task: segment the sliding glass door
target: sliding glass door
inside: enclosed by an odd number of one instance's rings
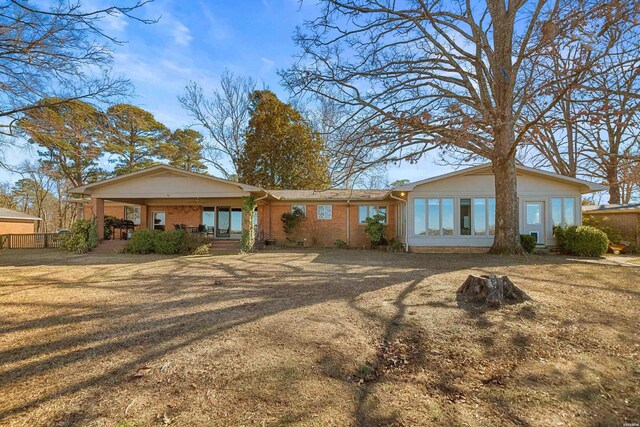
[[[217,207],[217,222],[216,237],[221,238],[226,238],[230,237],[231,213],[231,208],[227,207]]]

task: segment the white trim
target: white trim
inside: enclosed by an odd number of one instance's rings
[[[532,168],[520,165],[516,165],[516,170],[553,179],[558,181],[562,181],[585,186],[589,190],[582,193],[608,190],[608,187],[603,185],[580,179],[569,177],[546,171]],[[481,171],[485,169],[491,169],[492,165],[489,163],[471,167],[429,178],[404,185],[393,189],[392,191],[414,191],[415,187],[428,183],[438,181],[457,176]]]

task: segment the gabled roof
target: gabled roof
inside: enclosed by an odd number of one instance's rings
[[[0,207],[0,219],[24,220],[42,221],[42,219],[25,213],[5,208]]]
[[[585,180],[569,177],[546,171],[520,165],[516,165],[517,171],[550,179],[580,185],[583,187],[583,193],[607,190],[606,186]],[[413,191],[416,186],[446,179],[453,177],[480,172],[485,170],[490,171],[492,167],[491,163],[486,163],[481,165],[466,168],[456,171],[418,181],[394,188],[393,191]]]
[[[613,213],[636,212],[640,212],[640,202],[635,204],[616,204],[594,205],[588,205],[582,206],[582,211],[586,213]]]
[[[390,190],[363,190],[341,189],[329,189],[327,190],[267,190],[268,193],[277,199],[282,200],[356,200],[360,201],[371,200],[384,200],[389,194]]]
[[[158,165],[147,168],[127,174],[99,181],[75,188],[69,191],[70,194],[87,194],[87,190],[91,190],[102,186],[132,179],[132,178],[144,176],[156,173],[160,171],[165,171],[180,174],[186,176],[191,176],[203,178],[213,181],[235,185],[244,191],[251,192],[262,192],[263,190],[257,187],[246,184],[215,177],[207,174],[188,171],[167,165]]]

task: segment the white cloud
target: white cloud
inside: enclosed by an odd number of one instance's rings
[[[174,42],[178,45],[187,47],[193,39],[190,32],[189,28],[187,27],[179,21],[175,20],[168,20],[167,23],[172,26],[170,32],[173,38]]]

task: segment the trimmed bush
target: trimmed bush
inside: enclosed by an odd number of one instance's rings
[[[388,242],[387,249],[388,252],[397,253],[401,252],[403,249],[403,243],[395,239],[392,239]]]
[[[178,254],[183,250],[186,238],[186,232],[182,230],[170,230],[167,231],[156,233],[154,241],[154,252],[158,254],[167,255]]]
[[[593,215],[589,216],[584,216],[583,221],[583,225],[592,226],[602,231],[606,234],[608,238],[611,243],[619,243],[624,239],[621,231],[619,228],[609,225],[610,221],[609,217],[603,217],[599,215]]]
[[[141,254],[147,254],[152,253],[155,251],[154,247],[155,235],[161,232],[157,230],[143,229],[134,232],[131,237],[128,241],[126,248],[127,252]]]
[[[148,254],[153,253],[166,255],[181,254],[197,254],[201,255],[209,252],[209,245],[202,237],[189,234],[182,230],[174,230],[164,231],[156,230],[142,229],[134,232],[127,244],[126,251],[131,253],[144,254]]]
[[[523,248],[527,253],[533,253],[537,243],[536,239],[534,236],[525,234],[521,234],[520,237],[520,241]]]
[[[364,231],[366,235],[369,239],[373,247],[374,247],[386,244],[385,234],[386,228],[385,224],[383,222],[385,218],[383,215],[373,215],[375,216],[366,218],[366,223]]]
[[[69,232],[65,233],[61,238],[61,246],[69,252],[85,253],[89,250],[97,246],[98,242],[98,238],[96,224],[96,220],[77,220],[72,226]]]
[[[568,226],[563,227],[555,227],[554,230],[558,243],[564,251],[572,255],[594,257],[598,257],[604,255],[608,248],[609,240],[607,236],[603,231],[591,226]]]

